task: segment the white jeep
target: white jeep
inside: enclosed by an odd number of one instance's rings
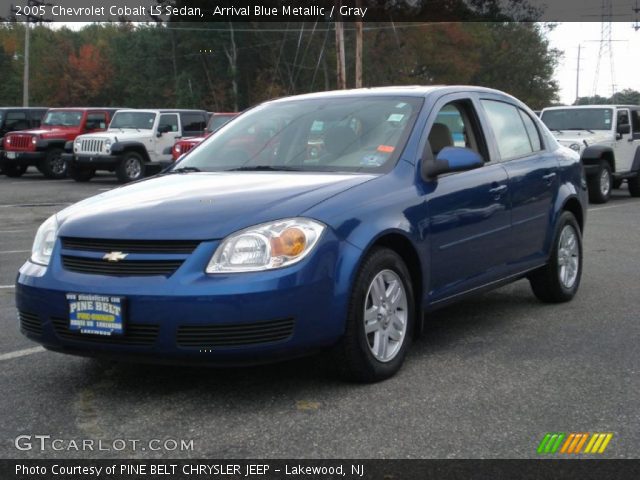
[[[560,143],[580,153],[587,177],[590,201],[594,203],[604,203],[608,201],[612,188],[619,188],[623,181],[627,180],[630,194],[635,197],[640,196],[640,106],[598,105],[587,105],[585,106],[555,107],[547,108],[542,111],[541,118]]]
[[[156,172],[172,162],[171,149],[176,141],[184,136],[197,136],[203,134],[207,123],[207,113],[203,110],[119,110],[114,114],[108,129],[103,132],[78,136],[74,141],[67,143],[65,159],[68,163],[70,176],[77,181],[89,181],[95,174],[96,170],[115,171],[120,182],[130,182],[144,177],[146,173]]]

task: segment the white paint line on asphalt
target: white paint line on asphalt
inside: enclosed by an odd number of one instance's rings
[[[603,207],[590,208],[589,207],[588,212],[603,210],[605,210],[615,208],[632,205],[636,204],[636,202],[624,202],[626,203],[622,203]]]
[[[0,234],[9,233],[19,233],[30,232],[33,230],[0,230]]]
[[[15,288],[15,285],[0,285],[0,289],[11,289]]]
[[[8,360],[25,356],[46,351],[43,347],[40,346],[16,351],[4,354],[0,354],[0,361]]]
[[[32,251],[30,250],[12,250],[8,251],[0,251],[0,254],[13,254],[24,253],[28,253]]]

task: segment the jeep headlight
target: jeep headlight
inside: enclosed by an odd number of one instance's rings
[[[206,268],[206,274],[263,271],[289,266],[299,262],[309,254],[317,243],[326,226],[316,221],[305,218],[290,218],[254,226],[235,233],[223,240],[216,250]]]
[[[577,152],[580,152],[580,148],[581,148],[579,143],[573,143],[568,147],[571,149]]]
[[[32,248],[31,261],[34,263],[46,266],[49,265],[50,260],[57,236],[58,226],[56,215],[53,215],[46,220],[39,228],[35,237]]]
[[[109,154],[110,153],[111,145],[112,144],[110,139],[106,139],[104,143],[104,149],[107,154]]]
[[[81,141],[80,139],[76,139],[74,143],[74,151],[76,152],[80,151],[81,147]]]

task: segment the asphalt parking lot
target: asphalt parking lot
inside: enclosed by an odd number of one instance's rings
[[[160,458],[535,458],[537,445],[547,432],[613,432],[613,439],[602,456],[612,458],[638,457],[640,441],[640,252],[640,199],[631,199],[626,189],[616,190],[609,204],[590,207],[585,236],[585,262],[581,288],[573,303],[551,306],[538,303],[525,280],[432,314],[425,335],[415,342],[403,369],[391,380],[372,385],[346,384],[335,378],[320,356],[271,366],[222,370],[109,363],[43,351],[19,333],[12,288],[18,268],[29,255],[32,239],[41,221],[68,204],[118,186],[112,177],[98,177],[88,184],[46,180],[34,171],[17,180],[0,175],[0,458],[116,458],[121,457]],[[109,445],[114,439],[162,439],[193,440],[193,451],[108,450],[95,452],[16,450],[13,440],[20,435],[51,435],[53,439],[105,439]]]

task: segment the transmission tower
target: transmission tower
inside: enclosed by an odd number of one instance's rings
[[[612,43],[612,30],[613,4],[613,0],[602,0],[601,13],[601,29],[599,51],[596,66],[593,89],[593,94],[594,98],[597,93],[601,65],[604,59],[608,57],[610,68],[611,96],[616,92],[614,91],[615,85],[614,62]]]

